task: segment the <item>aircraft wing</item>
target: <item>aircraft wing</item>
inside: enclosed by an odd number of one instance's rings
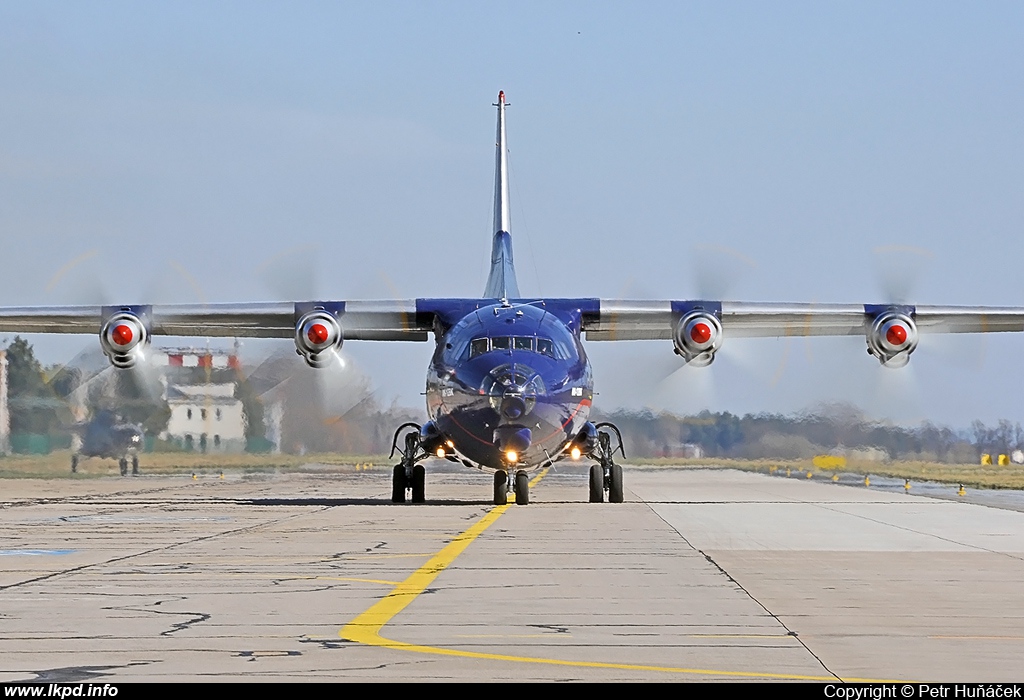
[[[445,316],[449,306],[459,314],[494,301],[482,300],[417,300],[184,304],[125,306],[46,306],[0,307],[0,332],[27,333],[99,333],[108,319],[120,312],[134,313],[147,323],[150,335],[221,337],[293,338],[301,316],[316,309],[326,309],[340,321],[342,339],[425,341],[432,330],[435,315]],[[724,333],[730,337],[841,336],[865,334],[879,315],[893,311],[911,317],[920,333],[1024,332],[1024,307],[938,306],[746,302],[562,299],[546,302],[552,306],[579,307],[582,312],[582,329],[588,341],[672,339],[683,316],[703,311],[720,320]]]
[[[299,320],[307,313],[321,307],[325,308],[339,320],[342,339],[425,341],[431,325],[417,322],[416,301],[290,302],[206,304],[179,304],[132,306],[69,306],[0,308],[0,332],[29,333],[99,333],[110,318],[121,313],[129,313],[142,320],[149,335],[223,337],[294,338]]]
[[[696,367],[711,364],[725,337],[865,336],[869,352],[890,368],[904,366],[924,333],[1024,332],[1024,308],[847,304],[725,302],[701,300],[657,301],[602,300],[589,298],[512,301],[542,306],[594,341],[654,339],[671,339],[678,355]],[[98,333],[102,350],[116,367],[131,367],[152,335],[221,337],[291,338],[309,365],[323,367],[345,340],[426,341],[431,331],[442,331],[467,315],[499,301],[491,299],[420,299],[412,300],[110,306],[0,307],[0,332],[31,333]]]
[[[587,340],[673,339],[681,318],[695,312],[705,311],[719,320],[726,337],[836,336],[865,335],[879,316],[890,311],[910,316],[920,333],[1024,332],[1024,307],[937,306],[792,303],[599,300],[599,313],[584,321],[583,327]]]
[[[696,367],[711,364],[725,337],[864,336],[871,354],[887,367],[903,367],[918,344],[920,335],[936,333],[1024,332],[1024,307],[919,306],[900,304],[863,304],[767,303],[703,301],[637,301],[599,300],[597,313],[584,314],[582,328],[588,340],[672,339],[677,354]]]

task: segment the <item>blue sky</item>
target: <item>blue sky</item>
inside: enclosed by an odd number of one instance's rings
[[[1017,3],[400,3],[5,3],[0,6],[0,295],[3,304],[147,301],[242,301],[319,294],[346,299],[480,294],[485,281],[491,219],[495,95],[506,90],[512,171],[513,229],[520,287],[528,296],[682,298],[717,292],[742,300],[870,302],[883,300],[902,276],[913,302],[944,304],[1024,305],[1024,129],[1024,7]],[[832,401],[852,401],[874,417],[964,424],[975,417],[1021,419],[1024,337],[925,338],[906,372],[882,370],[859,339],[730,340],[707,372],[675,371],[669,342],[590,344],[601,406],[789,412]],[[419,407],[429,346],[350,343],[344,348],[386,399]],[[46,361],[67,359],[89,339],[31,338]]]

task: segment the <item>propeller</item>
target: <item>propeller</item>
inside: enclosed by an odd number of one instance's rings
[[[282,250],[264,260],[256,269],[256,276],[259,281],[272,295],[275,300],[292,301],[305,301],[323,298],[320,280],[319,262],[321,257],[317,246],[303,245]]]
[[[909,304],[915,301],[915,294],[928,267],[934,259],[934,253],[926,249],[903,245],[887,245],[874,248],[872,252],[875,263],[875,276],[882,298],[886,303],[901,304]]]
[[[137,420],[165,405],[164,377],[167,358],[165,353],[147,342],[132,349],[134,362],[130,368],[115,368],[101,351],[101,343],[93,338],[67,362],[52,372],[51,383],[70,404],[72,415],[80,422],[87,419],[88,405],[134,416]],[[110,305],[124,302],[125,298],[115,299],[106,286],[112,280],[119,285],[123,279],[135,280],[145,278],[148,290],[142,294],[132,293],[131,298],[140,298],[148,303],[167,301],[184,301],[193,296],[204,302],[201,286],[182,265],[173,260],[144,277],[134,270],[132,274],[119,277],[108,274],[113,265],[94,249],[78,255],[59,267],[46,285],[47,294],[56,303],[67,304]],[[112,327],[109,343],[130,345],[134,339]],[[183,286],[192,292],[183,297],[180,292]]]
[[[368,377],[357,365],[340,340],[334,336],[331,320],[310,319],[304,324],[301,340],[306,347],[317,352],[317,368],[310,367],[296,355],[295,343],[288,341],[288,350],[279,346],[279,341],[272,341],[276,346],[270,355],[279,364],[283,354],[291,354],[295,368],[288,373],[287,382],[301,386],[313,413],[320,412],[323,419],[343,417],[370,392]],[[326,293],[321,282],[319,261],[322,257],[315,246],[304,245],[283,250],[267,258],[257,269],[257,278],[278,299],[292,301],[326,300],[334,296]]]
[[[671,406],[673,410],[698,411],[716,403],[717,395],[715,365],[702,367],[697,363],[682,363],[678,356],[666,355],[655,362],[654,374],[660,378],[653,393],[653,400],[662,405]],[[724,301],[740,282],[758,268],[757,262],[748,256],[730,247],[708,243],[694,245],[691,256],[692,282],[692,299]],[[724,344],[715,353],[715,363],[737,364],[746,371],[759,371],[764,359],[743,349],[742,344],[730,343],[728,329],[724,329]],[[696,342],[706,341],[703,325],[693,329],[690,336]]]
[[[73,258],[58,269],[46,284],[46,293],[62,302],[76,304],[107,305],[112,303],[103,280],[111,278],[102,274],[104,265],[98,250],[90,250]],[[150,353],[143,328],[134,324],[129,320],[127,324],[117,325],[113,323],[109,333],[105,335],[106,342],[113,347],[124,346],[126,354],[131,349],[131,355],[136,358],[135,366],[128,372],[128,376],[123,376],[114,384],[127,390],[129,394],[154,402],[160,400],[161,388],[152,382],[147,362]],[[79,361],[90,356],[95,357],[96,341],[92,339],[87,346],[76,354],[71,362]],[[67,379],[62,367],[52,374]],[[110,369],[108,361],[104,370]],[[80,407],[73,412],[81,413]]]
[[[725,301],[742,280],[758,268],[757,262],[748,256],[730,247],[707,243],[694,245],[691,261],[696,294],[698,299]]]

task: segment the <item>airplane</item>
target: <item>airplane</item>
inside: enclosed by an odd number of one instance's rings
[[[489,275],[481,297],[367,301],[331,300],[289,302],[0,308],[0,331],[46,333],[98,333],[101,349],[115,367],[128,370],[143,358],[153,335],[224,337],[290,338],[307,365],[327,371],[345,341],[435,341],[426,383],[427,422],[401,424],[394,434],[392,452],[401,454],[392,474],[392,502],[425,502],[425,460],[435,457],[494,472],[493,503],[505,506],[511,493],[518,505],[530,503],[528,473],[562,460],[590,459],[589,501],[618,503],[624,500],[623,474],[615,454],[625,457],[621,433],[614,425],[589,421],[595,381],[582,341],[669,340],[682,362],[697,368],[712,364],[726,337],[862,336],[868,352],[887,368],[904,367],[926,333],[1024,332],[1024,307],[917,306],[906,304],[840,304],[733,302],[713,299],[639,300],[522,297],[517,282],[512,250],[504,92],[498,92],[493,236]]]
[[[97,412],[93,419],[87,422],[78,424],[74,427],[81,439],[81,444],[71,456],[71,471],[76,474],[81,458],[97,457],[107,459],[114,459],[118,461],[121,476],[127,476],[130,461],[133,476],[139,475],[139,462],[138,453],[143,446],[143,430],[141,425],[126,422],[111,411],[102,410]]]

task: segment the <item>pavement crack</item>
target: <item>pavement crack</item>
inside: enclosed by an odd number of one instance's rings
[[[571,634],[569,628],[566,626],[551,624],[530,624],[529,627],[545,630],[561,634]]]
[[[353,642],[341,639],[314,639],[307,637],[298,639],[299,643],[314,644],[318,644],[321,648],[329,650],[346,648],[352,646]]]
[[[173,623],[171,629],[160,633],[160,636],[169,636],[177,632],[190,628],[192,625],[201,623],[210,619],[212,615],[205,613],[195,613],[188,612],[184,613],[177,613],[182,614],[194,615],[195,617],[179,623]]]
[[[878,524],[919,535],[934,538],[944,542],[992,554],[1002,555],[1012,559],[1023,559],[1018,555],[1010,552],[988,548],[977,544],[971,544],[930,532],[920,530],[871,517],[862,513],[851,512],[820,503],[811,503],[814,505],[825,510],[866,520]]]
[[[126,612],[175,616],[193,616],[189,619],[181,622],[172,623],[171,628],[160,633],[160,636],[169,636],[175,633],[189,628],[193,625],[207,621],[211,618],[211,614],[187,611],[157,610],[146,608],[112,606],[101,608],[104,610],[116,610]],[[158,605],[164,601],[158,601],[152,605]]]
[[[56,683],[68,683],[89,681],[96,678],[112,675],[108,672],[117,669],[123,669],[138,665],[147,665],[148,661],[134,662],[124,665],[96,666],[84,666],[64,667],[31,672],[36,676],[34,680],[39,682]]]
[[[280,657],[291,657],[302,656],[302,652],[295,650],[270,651],[262,650],[260,651],[240,651],[233,655],[237,657],[245,658],[249,661],[255,661],[259,658]]]
[[[20,587],[103,566],[124,561],[141,556],[174,549],[183,546],[213,540],[221,537],[253,531],[307,515],[309,513],[296,513],[256,524],[245,526],[185,540],[95,562],[84,564],[59,571],[52,572],[14,583],[0,586],[0,591]],[[325,510],[321,508],[317,511]]]
[[[655,508],[651,507],[656,516],[670,528],[677,533],[682,540],[692,549],[704,557],[706,561],[716,569],[775,621],[807,651],[828,674],[840,681],[843,680],[827,666],[821,657],[817,654],[776,614],[769,609],[736,579],[708,553],[695,546],[671,523],[662,516]]]

